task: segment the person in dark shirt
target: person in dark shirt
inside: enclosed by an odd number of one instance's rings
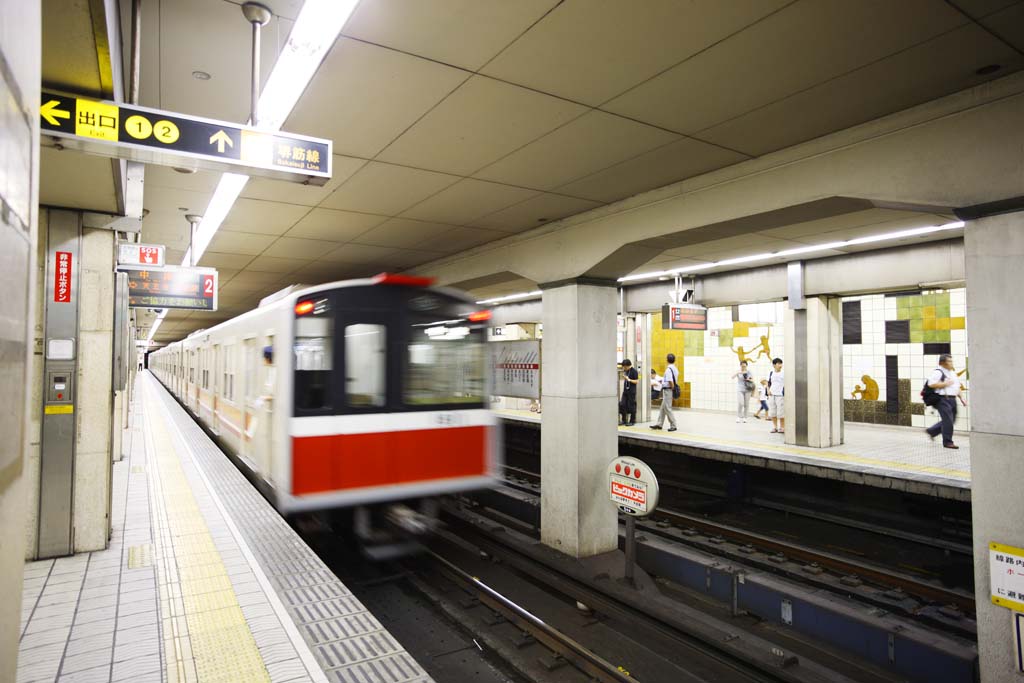
[[[622,367],[624,382],[622,393],[619,406],[620,419],[625,426],[634,426],[636,419],[636,390],[639,377],[637,370],[632,367],[632,362],[628,359],[624,359],[622,363]]]

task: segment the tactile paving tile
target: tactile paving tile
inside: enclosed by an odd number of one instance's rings
[[[286,610],[331,681],[342,683],[425,683],[432,680],[418,664],[333,574],[170,395],[154,381],[154,389],[169,411],[172,424],[178,429],[274,588]],[[211,584],[205,596],[212,600],[220,588]],[[197,584],[221,578],[211,577],[192,581]],[[213,680],[220,680],[221,673],[210,671]],[[235,672],[235,680],[245,680],[239,672]],[[209,622],[203,622],[198,628],[206,630]]]

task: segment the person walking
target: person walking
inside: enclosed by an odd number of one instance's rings
[[[619,405],[620,422],[626,426],[634,426],[636,419],[636,394],[639,377],[637,370],[632,367],[632,362],[628,359],[624,359],[622,363],[622,367],[624,383]]]
[[[941,433],[943,440],[943,447],[951,449],[960,449],[953,441],[954,426],[958,409],[957,402],[967,405],[960,393],[960,382],[954,368],[953,359],[950,354],[941,354],[938,359],[938,365],[928,378],[928,386],[939,395],[939,402],[935,405],[940,417],[940,421],[926,429],[926,433],[933,439]]]
[[[738,401],[736,423],[746,423],[747,419],[749,402],[754,388],[753,376],[747,369],[748,365],[746,361],[740,361],[740,370],[731,377],[737,381],[737,399]]]
[[[784,409],[784,383],[783,362],[781,358],[774,358],[773,363],[773,370],[769,373],[768,384],[768,397],[769,415],[774,423],[771,433],[784,433],[785,416]]]
[[[672,406],[678,385],[678,372],[674,365],[675,359],[674,354],[670,353],[666,356],[667,364],[662,380],[662,399],[657,424],[649,426],[651,429],[660,430],[666,418],[670,425],[667,431],[677,431],[676,421],[672,410]]]
[[[766,379],[760,379],[758,390],[758,398],[760,405],[754,417],[761,420],[762,411],[765,415],[767,419],[769,410],[768,403],[768,383]]]

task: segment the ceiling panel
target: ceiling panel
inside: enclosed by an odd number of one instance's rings
[[[264,255],[284,258],[312,260],[337,247],[337,242],[288,237],[282,237],[264,251]]]
[[[387,216],[352,212],[321,208],[315,208],[305,216],[288,231],[287,236],[343,242],[348,241],[387,220]]]
[[[480,227],[511,231],[519,231],[534,227],[599,206],[597,202],[555,194],[545,193],[477,220],[475,224]]]
[[[379,263],[396,251],[394,248],[353,244],[345,244],[319,256],[319,260],[337,263],[357,264],[364,263]]]
[[[402,249],[397,249],[383,261],[380,270],[387,272],[396,272],[435,260],[441,256],[438,252],[433,251]]]
[[[334,152],[370,159],[469,76],[466,72],[378,46],[343,38],[338,40],[284,126],[287,131],[334,139]]]
[[[701,0],[686,2],[675,0],[645,0],[639,3],[622,2],[618,0],[566,0],[482,70],[485,74],[595,106],[709,46],[784,5],[789,0]]]
[[[221,229],[213,237],[207,249],[214,252],[245,254],[250,255],[258,255],[275,241],[275,236],[255,233],[239,232]]]
[[[465,227],[456,227],[440,235],[432,245],[424,244],[420,246],[428,249],[433,248],[442,249],[448,252],[456,252],[469,249],[483,244],[507,237],[507,233],[499,231]]]
[[[258,272],[277,273],[281,275],[289,274],[309,264],[310,259],[288,258],[283,258],[266,255],[258,256],[246,266],[246,271]]]
[[[463,175],[469,175],[487,165],[587,111],[585,107],[541,93],[480,76],[474,76],[427,114],[379,155],[380,160]]]
[[[985,18],[981,23],[999,37],[1008,42],[1019,51],[1024,51],[1024,2],[1020,2],[1006,9]]]
[[[559,187],[558,191],[571,195],[604,202],[612,202],[654,188],[659,188],[677,181],[740,162],[749,158],[741,154],[690,138],[684,138],[678,141],[638,156],[606,169]]]
[[[892,111],[907,108],[997,78],[1024,67],[1024,57],[975,24],[968,25],[893,56],[761,108],[699,133],[702,139],[754,155],[765,154],[880,117]],[[1003,70],[988,76],[979,76],[974,71],[988,64],[1003,64]]]
[[[202,256],[198,265],[207,267],[222,268],[230,269],[240,271],[252,260],[253,256],[234,253],[226,253],[206,251]]]
[[[153,188],[169,188],[186,190],[205,195],[212,195],[221,176],[219,172],[198,171],[191,173],[184,173],[177,171],[170,167],[150,164],[145,166],[144,177],[145,187],[149,190]]]
[[[241,193],[241,197],[312,206],[317,205],[362,167],[366,160],[334,154],[332,161],[332,178],[323,186],[308,185],[252,176]]]
[[[310,207],[284,203],[252,199],[238,198],[221,226],[233,230],[271,235],[282,235],[310,211]]]
[[[60,151],[47,147],[41,147],[39,190],[39,203],[45,205],[117,213],[117,204],[111,162],[108,158],[90,156],[69,150]]]
[[[428,2],[404,0],[375,0],[361,2],[345,26],[345,35],[475,71],[511,42],[552,7],[558,4],[557,0],[435,0]]]
[[[341,209],[365,213],[394,216],[456,182],[460,179],[455,176],[385,163],[370,162],[320,204],[325,208]]]
[[[526,187],[550,190],[576,179],[598,171],[679,139],[679,135],[600,111],[593,110],[474,174],[479,178]]]
[[[402,213],[402,216],[414,219],[458,225],[470,223],[477,218],[525,200],[539,193],[532,190],[479,180],[467,178],[428,198]]]
[[[694,133],[815,85],[964,24],[967,18],[941,0],[906,0],[896,3],[885,0],[816,0],[812,2],[796,2],[747,29],[714,46],[605,105],[605,109],[684,133]]]
[[[431,223],[402,218],[393,218],[363,234],[354,241],[359,244],[385,247],[406,248],[425,247],[439,236],[451,230],[453,226],[446,224]]]

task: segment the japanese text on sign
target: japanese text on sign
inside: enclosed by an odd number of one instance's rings
[[[540,374],[541,344],[540,340],[490,342],[489,346],[492,354],[492,390],[495,395],[500,396],[536,399],[540,399]]]
[[[617,504],[643,513],[647,512],[647,499],[646,484],[638,481],[631,481],[616,475],[611,475],[611,500]]]
[[[1024,612],[1024,549],[993,542],[989,544],[990,589],[992,602],[997,605]]]
[[[662,306],[662,328],[674,330],[707,330],[707,309],[702,306],[691,304],[680,304],[673,303]]]
[[[128,268],[119,269],[128,274],[129,292],[129,306],[137,308],[182,308],[212,311],[217,309],[217,272],[211,269],[169,268],[164,269]]]
[[[44,134],[69,139],[68,145],[88,152],[136,161],[209,170],[225,170],[244,166],[249,173],[322,185],[331,177],[332,141],[281,132],[269,132],[231,123],[120,103],[94,100],[80,96],[43,92],[41,96],[40,125]]]
[[[72,292],[72,253],[58,250],[55,254],[55,261],[54,302],[59,303],[70,303]]]

